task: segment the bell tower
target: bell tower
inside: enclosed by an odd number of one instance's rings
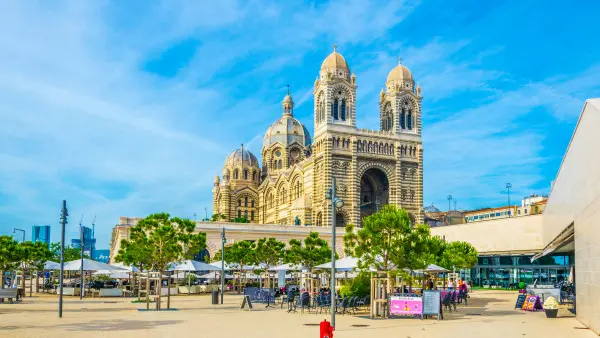
[[[319,74],[314,85],[314,96],[315,100],[314,113],[315,139],[321,133],[325,132],[331,126],[336,126],[356,128],[356,76],[352,74],[343,56],[337,52],[337,48],[334,44],[334,50],[323,62]]]

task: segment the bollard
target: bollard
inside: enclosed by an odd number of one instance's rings
[[[330,325],[330,321],[329,323],[326,319],[320,323],[320,333],[319,338],[333,338],[333,335],[334,327]]]

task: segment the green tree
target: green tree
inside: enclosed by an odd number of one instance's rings
[[[455,241],[447,244],[444,249],[439,262],[441,267],[451,270],[455,268],[458,269],[468,269],[477,264],[478,256],[477,250],[468,242],[460,241]]]
[[[238,241],[240,242],[235,242],[232,246],[225,248],[224,257],[226,263],[230,264],[234,264],[238,267],[239,275],[239,286],[238,293],[240,293],[242,288],[242,277],[244,266],[254,264],[256,263],[256,254],[253,243],[249,241]]]
[[[224,214],[218,213],[216,213],[212,215],[210,221],[212,222],[216,222],[227,219],[227,218]]]
[[[36,282],[39,286],[39,271],[43,270],[45,262],[51,258],[52,254],[46,243],[26,241],[19,243],[18,247],[19,257],[21,262],[22,276],[22,288],[25,289],[25,272],[29,270],[30,277],[34,277],[31,273],[36,272]],[[33,278],[31,278],[29,293],[31,298],[33,286]]]
[[[17,268],[19,260],[18,242],[14,240],[11,236],[0,236],[0,289],[4,289],[4,272],[13,270]]]
[[[308,236],[303,241],[303,242],[296,239],[291,239],[289,242],[289,247],[285,253],[285,262],[305,267],[311,273],[315,266],[325,263],[331,260],[331,249],[325,239],[320,238],[318,232],[310,232]]]
[[[236,217],[230,220],[230,222],[237,223],[250,223],[247,217],[243,216],[241,217]]]
[[[279,241],[274,238],[263,238],[258,240],[255,244],[254,248],[256,260],[257,264],[262,264],[261,270],[267,271],[267,285],[271,286],[270,285],[270,276],[269,274],[270,268],[280,264],[284,256],[284,252],[285,244]]]
[[[78,248],[76,248],[65,245],[64,256],[64,261],[67,262],[79,259],[81,258],[81,250]],[[50,244],[51,257],[49,260],[60,263],[61,246],[59,242],[55,242]],[[91,258],[86,254],[84,254],[84,258]]]
[[[176,217],[172,217],[167,213],[152,214],[141,220],[133,227],[131,228],[130,239],[123,242],[126,246],[130,245],[145,249],[141,250],[148,253],[148,258],[149,270],[158,271],[162,277],[164,271],[166,271],[171,263],[181,261],[192,258],[194,254],[198,252],[206,247],[206,235],[203,233],[194,233],[196,223],[188,219],[183,219]],[[160,292],[158,291],[157,304],[160,311]],[[170,308],[170,294],[167,295],[167,308]]]

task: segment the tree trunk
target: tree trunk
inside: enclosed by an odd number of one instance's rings
[[[171,309],[170,308],[170,294],[171,282],[171,278],[168,274],[167,281],[167,310]],[[188,288],[188,293],[189,291],[189,286]]]
[[[239,285],[238,294],[240,294],[242,289],[242,274],[243,272],[241,263],[240,262],[239,278]]]
[[[161,302],[162,284],[162,275],[163,271],[161,269],[159,272],[159,277],[157,281],[157,293],[156,302],[157,310],[160,311],[161,306]]]
[[[22,279],[21,284],[23,291],[24,289],[23,294],[25,294],[26,287],[25,286],[25,268],[23,268],[22,271]]]
[[[37,271],[36,274],[36,294],[39,294],[39,271]]]

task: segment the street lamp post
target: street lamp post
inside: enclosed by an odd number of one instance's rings
[[[449,211],[451,210],[451,202],[453,198],[453,196],[452,195],[448,195],[447,197],[449,204],[448,212]]]
[[[342,200],[336,196],[336,181],[335,177],[332,177],[332,186],[327,193],[326,198],[331,200],[331,206],[332,210],[331,223],[332,230],[331,235],[332,250],[331,283],[331,290],[330,294],[331,298],[331,326],[335,328],[336,293],[335,288],[336,281],[335,278],[336,269],[335,265],[336,257],[336,208],[342,208],[344,204],[343,200]]]
[[[510,194],[510,189],[512,188],[512,184],[510,183],[506,183],[505,186],[507,190],[508,204],[508,216],[511,217],[511,213]]]
[[[225,275],[224,264],[224,246],[226,242],[225,232],[225,228],[222,228],[222,232],[221,237],[222,237],[221,256],[221,304],[223,304],[224,294]]]
[[[22,232],[23,236],[22,238],[22,242],[24,242],[25,241],[26,231],[22,229],[14,228],[13,230],[13,234],[17,233],[15,232],[18,231]]]
[[[84,271],[83,267],[84,263],[84,233],[82,225],[80,221],[80,254],[81,258],[80,275],[80,300],[83,299],[84,285]]]
[[[205,209],[205,221],[208,221],[207,210],[206,206],[204,209]]]
[[[61,245],[60,260],[59,287],[60,291],[59,298],[59,318],[62,318],[63,298],[63,288],[64,266],[64,262],[65,232],[65,228],[67,223],[68,210],[67,212],[66,200],[63,200],[62,205],[61,216],[60,220],[61,228]]]

